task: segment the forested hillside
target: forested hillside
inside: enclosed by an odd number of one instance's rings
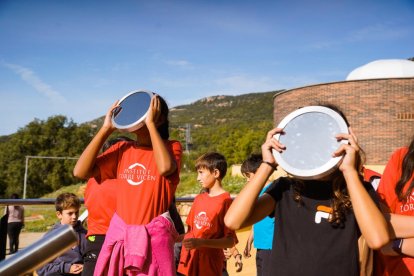
[[[180,140],[187,151],[184,155],[183,169],[192,170],[194,160],[201,154],[207,151],[217,151],[225,155],[230,165],[242,162],[250,153],[259,151],[267,131],[272,127],[273,99],[275,92],[254,93],[237,96],[218,96],[205,98],[191,104],[174,107],[170,112],[171,139]],[[61,187],[80,182],[71,175],[76,160],[70,159],[42,159],[35,156],[61,157],[75,157],[79,156],[102,123],[102,118],[78,125],[64,116],[57,115],[44,120],[34,120],[14,134],[6,136],[0,136],[0,196],[5,197],[16,191],[22,195],[26,163],[27,159],[27,197],[32,198],[54,191]],[[34,156],[28,160],[25,156]],[[121,135],[117,132],[114,136]]]

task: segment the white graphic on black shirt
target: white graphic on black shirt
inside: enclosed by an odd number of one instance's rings
[[[319,224],[320,222],[321,224],[322,218],[327,219],[329,218],[330,214],[322,211],[317,211],[315,215],[315,223]]]
[[[322,221],[322,219],[329,219],[330,216],[332,212],[332,208],[327,206],[319,205],[318,207],[317,205],[317,210],[315,214],[315,223],[320,224]]]

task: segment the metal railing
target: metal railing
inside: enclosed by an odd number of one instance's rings
[[[19,251],[12,256],[0,262],[0,275],[23,275],[32,272],[43,265],[57,257],[73,246],[77,244],[77,237],[76,233],[70,225],[65,225],[60,228],[55,230],[54,229],[52,234],[42,238],[36,242],[22,250]]]
[[[0,199],[0,206],[15,205],[52,205],[55,203],[55,199],[50,198],[41,198],[37,199]],[[178,197],[180,198],[176,198],[176,203],[191,202],[193,202],[194,198],[192,197]],[[82,198],[80,199],[81,203],[84,203],[84,199]]]

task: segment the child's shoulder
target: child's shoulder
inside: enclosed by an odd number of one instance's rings
[[[195,198],[197,198],[198,196],[199,200],[217,201],[225,201],[232,198],[229,192],[225,191],[221,193],[220,194],[212,195],[207,192],[200,194]]]

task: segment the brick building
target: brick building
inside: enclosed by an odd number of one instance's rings
[[[358,68],[351,72],[346,81],[317,84],[283,91],[274,95],[274,121],[276,126],[287,115],[298,108],[310,105],[333,104],[343,111],[359,140],[359,143],[366,153],[366,164],[370,166],[381,166],[380,172],[393,151],[397,148],[408,144],[414,135],[414,61],[403,61],[404,65],[408,65],[408,70],[404,71],[391,70],[400,63],[395,60],[385,61]]]

